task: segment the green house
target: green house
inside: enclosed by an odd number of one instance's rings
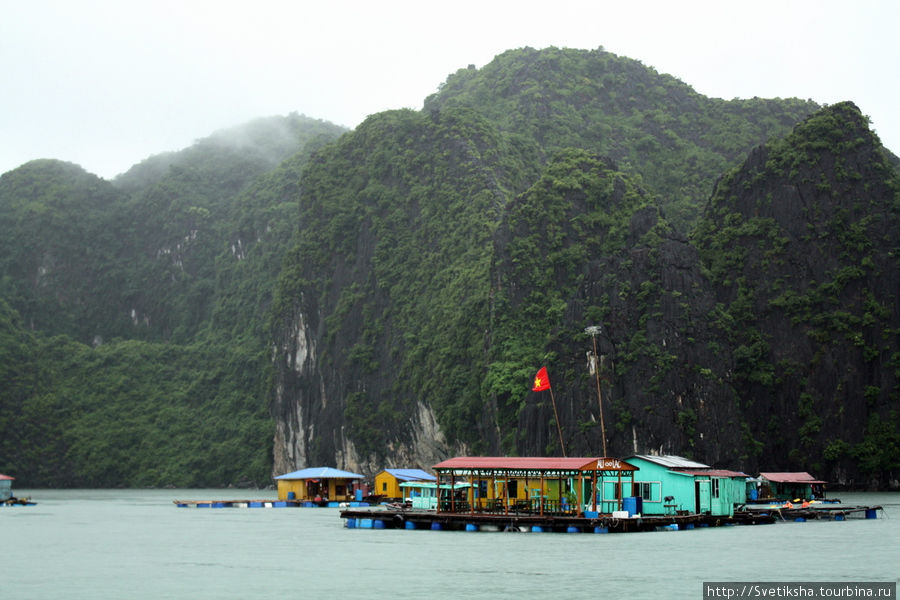
[[[807,472],[766,472],[760,474],[760,499],[772,500],[813,499],[821,499],[825,497],[824,487],[826,482],[815,478]]]
[[[15,478],[0,473],[0,503],[10,499],[12,496],[12,482]]]
[[[718,469],[679,456],[669,455],[636,455],[626,458],[627,462],[640,468],[635,474],[632,492],[634,496],[641,498],[641,514],[655,515],[695,513],[729,517],[734,515],[734,506],[743,504],[746,499],[746,475],[740,472]]]

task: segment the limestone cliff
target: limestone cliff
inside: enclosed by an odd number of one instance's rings
[[[744,164],[722,177],[691,240],[669,226],[654,196],[634,177],[600,156],[577,150],[562,151],[537,175],[519,166],[529,151],[468,112],[397,113],[372,119],[317,159],[323,170],[309,169],[301,203],[301,227],[297,245],[282,277],[277,305],[275,360],[276,472],[322,462],[371,473],[390,465],[426,467],[454,453],[600,454],[602,406],[608,454],[678,453],[713,465],[755,472],[760,469],[813,470],[832,481],[851,483],[890,475],[896,437],[897,271],[897,176],[891,161],[854,106],[842,103],[812,116],[790,135],[753,151]],[[542,364],[549,365],[555,400],[528,390],[531,375]],[[598,343],[600,394],[592,367],[593,342]],[[590,324],[601,327],[595,338],[584,331]],[[347,177],[336,181],[332,165]]]

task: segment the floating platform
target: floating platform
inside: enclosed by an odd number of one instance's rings
[[[730,517],[717,517],[699,514],[621,517],[588,512],[581,516],[529,514],[525,513],[505,514],[477,512],[473,513],[454,513],[392,508],[351,509],[341,510],[340,516],[344,519],[346,528],[471,531],[557,532],[574,533],[620,533],[663,530],[685,530],[703,527],[751,524],[770,524],[775,522],[777,517],[769,513],[743,512]]]
[[[184,508],[192,507],[197,508],[310,508],[315,507],[348,508],[365,507],[370,505],[365,502],[349,501],[319,501],[291,499],[287,500],[274,500],[270,499],[254,500],[240,499],[242,500],[172,500],[177,507]]]
[[[820,504],[811,504],[806,507],[797,506],[787,507],[782,505],[764,506],[756,506],[748,505],[746,512],[774,515],[777,520],[786,521],[827,520],[843,521],[849,518],[857,518],[876,519],[878,511],[883,511],[883,506],[852,506],[833,503],[822,503]]]

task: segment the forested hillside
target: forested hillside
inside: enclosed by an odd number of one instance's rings
[[[896,471],[900,457],[900,408],[898,390],[900,323],[898,254],[900,235],[900,176],[855,105],[843,102],[806,119],[788,136],[754,150],[741,167],[721,178],[694,236],[717,301],[717,321],[730,350],[728,379],[738,394],[755,443],[769,465],[783,470],[799,463],[830,470],[830,478],[853,477],[855,473],[888,473]]]
[[[344,129],[320,121],[294,115],[260,120],[213,135],[184,150],[151,157],[110,183],[74,165],[49,160],[31,162],[0,177],[0,297],[3,301],[1,351],[4,358],[0,389],[0,471],[14,473],[19,485],[80,486],[181,486],[266,485],[270,480],[273,424],[267,405],[271,353],[264,333],[273,284],[296,226],[296,188],[300,170],[314,148],[337,138]]]
[[[505,52],[480,70],[470,66],[449,76],[438,92],[425,100],[426,112],[462,105],[476,108],[500,128],[539,145],[544,160],[558,150],[574,146],[612,159],[624,170],[640,174],[676,228],[686,233],[698,217],[715,179],[743,158],[750,149],[789,128],[820,107],[812,101],[793,99],[750,99],[725,101],[700,95],[687,84],[633,60],[604,51],[549,48],[542,50],[527,48]]]
[[[743,337],[752,334],[738,303],[726,303],[711,270],[724,253],[753,255],[741,247],[717,249],[701,234],[689,239],[696,222],[709,231],[708,201],[718,177],[741,164],[759,143],[780,138],[818,107],[798,100],[721,101],[702,98],[679,81],[602,51],[510,50],[482,69],[464,69],[451,76],[421,111],[377,114],[310,163],[300,197],[301,219],[297,243],[282,274],[276,306],[275,470],[332,461],[373,472],[387,463],[427,465],[453,453],[562,454],[601,453],[600,406],[586,356],[594,341],[584,328],[598,325],[601,385],[610,453],[673,452],[732,469],[809,469],[840,481],[888,481],[897,459],[896,372],[885,362],[859,366],[879,381],[880,401],[840,427],[809,431],[801,444],[788,435],[799,427],[793,386],[769,387],[764,414],[743,370],[774,360]],[[877,159],[888,181],[893,171],[855,106],[837,105],[810,122],[835,121],[875,150],[868,156],[846,158],[850,163]],[[860,425],[875,413],[886,459],[870,465],[852,461],[870,446]],[[547,397],[529,393],[530,378],[542,364],[549,366],[558,407],[554,412]],[[888,222],[895,218],[897,200],[890,184],[878,184],[877,204]],[[813,163],[819,185],[843,175],[826,162]],[[896,325],[888,320],[877,325],[888,339],[885,358],[896,352]],[[835,145],[826,128],[806,125],[826,137],[815,143],[840,154],[854,147]],[[840,400],[819,384],[806,391],[825,407]],[[465,223],[481,223],[491,234],[489,244]],[[816,209],[828,218],[841,208],[821,201]],[[893,307],[896,295],[880,293],[878,302]],[[813,361],[820,347],[813,346],[798,362]],[[756,325],[765,341],[781,334]],[[841,254],[841,248],[826,243],[821,252]],[[781,144],[791,147],[799,138],[789,135]],[[649,143],[663,135],[672,145]]]
[[[266,485],[274,473],[327,464],[370,474],[391,466],[427,467],[453,454],[577,455],[673,452],[731,470],[804,470],[845,485],[896,485],[900,454],[897,244],[898,160],[882,147],[853,103],[824,107],[799,99],[720,100],[704,97],[676,78],[603,50],[524,49],[505,52],[483,67],[457,70],[419,109],[373,114],[352,132],[298,115],[262,120],[211,136],[182,151],[149,158],[110,183],[57,160],[29,163],[0,177],[0,470],[15,475],[20,485],[151,486]],[[540,366],[548,366],[554,397],[529,391]]]

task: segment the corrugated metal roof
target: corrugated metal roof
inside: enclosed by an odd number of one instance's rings
[[[457,457],[443,461],[431,468],[436,469],[465,469],[530,470],[534,471],[547,470],[591,470],[595,468],[600,460],[610,461],[621,466],[623,470],[634,470],[633,466],[617,459],[605,459],[585,457]],[[613,470],[617,467],[612,464],[604,464],[604,469]]]
[[[678,469],[707,469],[712,468],[708,465],[690,460],[686,458],[674,455],[635,455],[625,460],[632,458],[639,458],[667,468]]]
[[[821,484],[827,482],[815,479],[813,476],[805,472],[776,472],[772,473],[760,473],[760,477],[772,482],[781,483]]]
[[[680,472],[691,475],[698,476],[723,477],[734,478],[739,477],[744,478],[748,477],[745,473],[722,469],[679,469]]]
[[[16,478],[0,473],[0,480],[13,480]]]
[[[314,468],[308,468],[277,476],[273,479],[324,479],[333,478],[356,479],[361,479],[365,476],[358,474],[327,467],[316,467]]]
[[[420,469],[385,469],[385,471],[401,481],[435,481],[436,477]]]

